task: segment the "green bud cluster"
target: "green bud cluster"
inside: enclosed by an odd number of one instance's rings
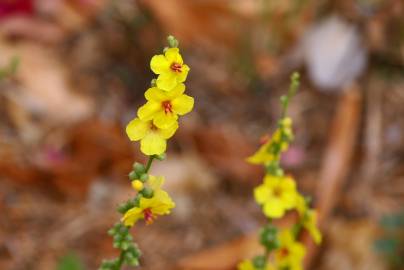
[[[148,177],[148,175],[146,172],[146,168],[143,164],[136,162],[132,165],[133,169],[129,174],[128,176],[131,181],[138,180],[142,181],[143,182],[147,181]]]
[[[100,270],[115,270],[119,269],[124,264],[132,266],[139,266],[139,260],[141,253],[137,246],[133,241],[133,239],[129,232],[129,228],[125,226],[121,223],[116,223],[107,233],[113,237],[113,246],[116,248],[121,250],[121,254],[118,259],[106,260],[103,261],[99,269]]]
[[[277,237],[278,229],[274,226],[272,224],[268,224],[260,230],[260,236],[259,234],[260,243],[265,247],[267,251],[271,251],[277,249],[279,246],[279,241]]]
[[[122,214],[124,214],[130,209],[138,205],[138,201],[141,199],[137,196],[136,198],[127,200],[126,202],[122,203],[117,207],[117,211]]]
[[[145,187],[146,188],[142,188],[144,189],[140,191],[140,195],[141,194],[146,198],[152,198],[154,194],[153,190],[151,188]]]
[[[267,263],[266,257],[261,255],[254,257],[252,261],[255,269],[258,270],[265,270]]]
[[[284,174],[284,172],[280,166],[278,161],[274,161],[266,165],[266,170],[267,174],[273,175],[276,176],[283,176]]]

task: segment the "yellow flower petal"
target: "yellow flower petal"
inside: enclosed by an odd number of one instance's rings
[[[292,232],[286,229],[284,230],[283,230],[278,234],[278,238],[282,245],[283,246],[287,246],[291,245],[294,241],[294,238]]]
[[[267,200],[270,195],[270,191],[266,186],[262,185],[260,185],[254,189],[254,195],[255,199],[258,204],[264,204]]]
[[[175,204],[170,197],[167,192],[164,191],[160,189],[154,192],[154,195],[152,199],[152,203],[150,205],[151,208],[153,213],[159,215],[165,215],[170,213],[170,209],[174,208]]]
[[[172,107],[174,112],[180,115],[183,115],[189,112],[193,109],[194,103],[194,99],[191,97],[187,95],[180,95],[179,97],[175,98],[172,102]]]
[[[245,260],[241,262],[240,262],[237,267],[238,270],[255,270],[255,268],[251,260]]]
[[[190,70],[189,66],[185,65],[183,65],[181,71],[178,75],[178,82],[183,82],[185,81]]]
[[[274,176],[270,175],[266,175],[264,178],[264,185],[272,189],[276,187],[280,186],[282,179],[279,177]]]
[[[155,55],[157,56],[153,56],[150,63],[150,67],[152,71],[156,74],[162,74],[169,71],[170,67],[170,63],[169,62],[164,55]]]
[[[146,155],[159,155],[165,152],[166,148],[166,140],[156,132],[148,132],[145,137],[141,140],[141,151]]]
[[[185,85],[183,83],[179,83],[171,90],[167,92],[165,92],[167,98],[171,99],[175,99],[176,97],[180,96],[184,93],[185,89]]]
[[[162,101],[166,100],[167,98],[166,92],[165,92],[160,89],[156,87],[151,87],[153,88],[149,88],[145,93],[145,96],[146,100],[151,101],[156,101],[154,102],[159,103]]]
[[[165,139],[168,139],[172,137],[178,128],[178,123],[176,120],[173,125],[165,129],[159,129],[158,131],[161,137]]]
[[[170,64],[173,63],[177,63],[182,65],[183,64],[183,60],[179,52],[179,49],[177,48],[170,48],[166,50],[165,55],[165,56],[167,60]]]
[[[314,210],[311,209],[306,212],[306,214],[305,219],[303,223],[303,225],[307,230],[313,239],[316,244],[317,244],[321,243],[322,239],[322,235],[320,231],[317,226],[317,212]]]
[[[142,209],[136,207],[127,211],[123,217],[122,220],[125,226],[133,226],[138,220],[143,218]]]
[[[306,252],[305,248],[301,243],[295,242],[290,247],[291,252],[292,252],[295,257],[295,258],[300,260],[304,258]]]
[[[266,203],[264,204],[263,211],[266,216],[270,218],[279,218],[283,216],[285,212],[285,208],[283,207],[283,203],[280,199],[273,197],[269,197],[271,198],[267,199]]]
[[[168,91],[172,90],[178,84],[176,76],[176,74],[172,72],[168,72],[170,73],[163,73],[159,75],[156,81],[157,87],[163,90]]]
[[[176,120],[177,122],[178,117],[176,114],[170,113],[166,113],[162,111],[160,111],[160,112],[156,114],[154,119],[153,122],[158,128],[163,129],[168,129],[172,126],[175,125]]]
[[[153,115],[161,109],[161,104],[153,101],[148,101],[147,103],[139,108],[137,114],[139,118],[145,121],[151,120],[153,117]]]
[[[129,122],[129,123],[126,128],[126,132],[131,141],[136,141],[141,139],[146,135],[148,128],[148,123],[140,120],[141,119],[136,118]]]
[[[268,142],[264,144],[258,149],[258,151],[251,156],[246,159],[246,161],[252,164],[256,164],[257,165],[261,164],[265,164],[273,160],[274,160],[274,156],[267,151],[270,142]]]
[[[150,175],[148,180],[147,182],[149,186],[152,190],[156,190],[160,189],[163,184],[164,184],[165,180],[166,179],[162,176],[158,176],[158,177],[151,175]]]
[[[307,210],[307,203],[305,199],[302,195],[298,194],[297,198],[296,199],[296,208],[298,212],[302,219],[304,216]]]

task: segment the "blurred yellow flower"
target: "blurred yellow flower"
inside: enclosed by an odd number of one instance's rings
[[[139,207],[134,207],[127,211],[123,217],[122,220],[125,226],[132,226],[140,219],[144,219],[147,224],[151,224],[157,217],[157,215],[165,215],[169,214],[171,209],[175,207],[175,204],[170,197],[167,192],[160,189],[155,190],[152,198],[148,198],[142,197],[139,202]]]
[[[153,124],[153,121],[144,121],[138,118],[134,118],[126,127],[126,132],[131,141],[136,141],[140,140],[141,150],[145,155],[160,155],[166,151],[166,140],[173,136],[178,127],[178,123],[174,121],[173,125],[165,129],[159,128]]]
[[[254,196],[257,203],[263,206],[263,211],[266,216],[270,218],[278,218],[283,216],[287,210],[291,209],[296,206],[296,202],[298,194],[296,190],[296,185],[294,181],[291,177],[287,176],[278,176],[266,175],[262,184],[254,189]]]
[[[187,95],[183,94],[185,90],[185,84],[180,83],[170,91],[164,91],[156,87],[149,88],[145,93],[145,96],[147,100],[146,104],[139,108],[138,113],[138,117],[144,121],[153,120],[154,125],[160,128],[167,128],[171,126],[175,123],[178,118],[178,115],[183,115],[191,111],[193,107],[194,103],[194,99]]]
[[[302,224],[302,225],[309,233],[313,239],[316,244],[320,244],[322,240],[322,235],[320,231],[317,226],[317,212],[314,210],[309,208],[305,199],[303,196],[299,195],[297,199],[297,203],[296,208],[299,213]]]
[[[301,270],[304,268],[302,264],[306,251],[304,245],[296,241],[295,240],[293,235],[290,230],[283,230],[279,233],[278,237],[280,245],[279,249],[275,250],[275,258],[277,269]]]
[[[273,161],[280,159],[280,154],[288,149],[290,140],[293,138],[292,128],[291,130],[292,120],[288,117],[284,117],[280,122],[279,126],[273,134],[271,138],[258,149],[258,151],[251,156],[246,159],[248,163],[255,164],[260,164],[265,165]]]
[[[266,268],[262,269],[264,268],[256,269],[254,266],[252,261],[250,260],[245,260],[241,262],[240,262],[237,267],[238,270],[275,270],[275,269],[272,265],[268,264],[267,264]]]
[[[159,75],[156,81],[157,87],[165,91],[169,91],[173,89],[176,85],[185,81],[188,73],[190,69],[187,65],[183,63],[183,60],[178,48],[170,48],[166,50],[164,55],[158,55],[154,56],[151,60],[150,66],[153,72]]]
[[[310,234],[316,244],[320,244],[322,240],[322,235],[320,231],[317,226],[317,213],[315,210],[311,209],[307,211],[306,216],[303,221],[303,227],[307,229],[307,230]]]
[[[148,186],[154,191],[159,190],[163,184],[164,184],[165,180],[164,176],[157,176],[149,175],[149,179],[147,181]]]
[[[269,147],[272,142],[269,139],[269,141],[265,143],[259,148],[257,152],[256,152],[251,156],[246,159],[246,161],[252,164],[266,164],[271,162],[275,160],[275,156],[269,151]]]

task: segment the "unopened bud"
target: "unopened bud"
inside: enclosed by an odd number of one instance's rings
[[[144,185],[142,181],[138,180],[134,180],[133,182],[132,180],[132,187],[137,191],[141,191],[144,187]]]

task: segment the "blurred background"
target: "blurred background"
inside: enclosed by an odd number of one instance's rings
[[[265,220],[253,199],[252,190],[261,180],[263,172],[260,167],[247,165],[244,159],[258,148],[260,139],[274,130],[280,110],[279,97],[287,91],[290,74],[297,69],[301,74],[301,86],[288,112],[294,120],[295,141],[283,159],[284,168],[297,179],[300,191],[311,196],[319,209],[324,241],[318,250],[308,243],[307,269],[361,269],[365,270],[403,269],[404,245],[404,2],[399,0],[282,0],[222,0],[0,0],[0,270],[74,270],[97,269],[101,259],[117,256],[107,231],[119,218],[114,208],[133,194],[127,176],[133,162],[145,160],[137,143],[130,143],[124,132],[125,126],[144,102],[143,94],[153,77],[149,67],[150,58],[164,49],[166,35],[172,34],[178,37],[185,61],[191,68],[186,91],[195,98],[195,111],[181,119],[180,128],[169,144],[167,160],[153,164],[152,173],[167,176],[166,187],[178,205],[172,215],[160,218],[153,226],[138,225],[132,232],[143,253],[141,269],[210,269],[223,270],[234,269],[238,261],[260,251],[254,235]]]

